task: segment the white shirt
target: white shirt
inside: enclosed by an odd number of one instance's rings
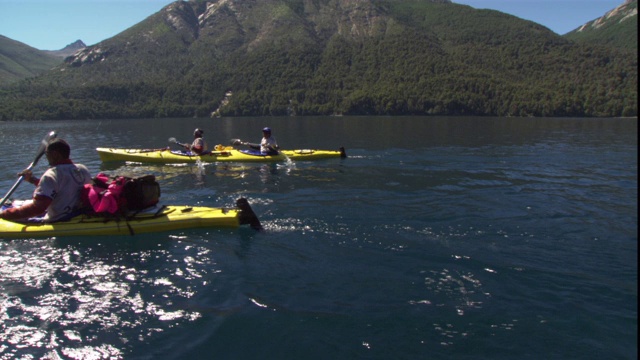
[[[270,136],[271,137],[263,137],[261,141],[260,147],[260,151],[263,153],[268,153],[273,151],[273,149],[277,149],[277,143],[274,137]]]
[[[79,207],[81,190],[85,184],[92,183],[92,179],[88,170],[84,165],[78,164],[60,164],[49,169],[43,174],[37,187],[34,192],[34,196],[41,195],[51,198],[52,201],[48,208],[44,220],[49,221],[55,221],[71,213]]]

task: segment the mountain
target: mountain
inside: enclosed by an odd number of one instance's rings
[[[496,11],[475,9],[446,0],[190,0],[171,3],[155,14],[112,38],[88,47],[69,57],[53,71],[24,81],[0,92],[0,119],[64,119],[209,116],[213,113],[223,116],[366,114],[385,114],[527,116],[637,116],[637,54],[627,49],[577,43],[558,35],[541,25]]]
[[[5,84],[15,82],[21,79],[34,76],[48,71],[62,62],[62,59],[45,53],[22,43],[0,35],[0,84]]]
[[[623,4],[608,12],[604,16],[589,22],[574,30],[565,34],[565,38],[578,42],[589,44],[600,44],[632,49],[638,50],[638,24],[637,20],[638,4],[637,0],[626,0]]]
[[[73,55],[80,50],[85,48],[86,44],[82,41],[80,40],[76,40],[76,41],[59,50],[43,50],[47,53],[56,56],[64,58]]]

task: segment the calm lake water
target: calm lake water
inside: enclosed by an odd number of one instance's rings
[[[247,197],[267,230],[259,234],[250,229],[198,229],[122,237],[81,237],[0,240],[0,358],[136,359],[637,359],[638,287],[637,119],[558,119],[399,117],[325,117],[321,118],[243,118],[35,122],[1,123],[0,188],[4,195],[16,180],[15,174],[32,161],[41,138],[52,129],[72,145],[72,159],[88,166],[91,172],[130,175],[155,174],[161,183],[163,203],[184,205],[231,206],[238,197]],[[190,143],[194,127],[201,127],[210,146],[236,138],[258,142],[262,127],[269,125],[282,148],[347,149],[349,158],[277,164],[218,164],[170,166],[101,163],[94,147],[158,148],[168,146],[169,136]],[[13,197],[30,198],[34,186],[23,183]],[[39,176],[47,166],[44,159],[34,170]]]

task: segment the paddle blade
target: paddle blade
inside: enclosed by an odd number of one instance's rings
[[[32,162],[30,167],[32,167],[36,165],[36,164],[39,160],[44,154],[47,146],[50,141],[57,137],[55,131],[51,131],[43,138],[41,142],[33,162]]]
[[[241,145],[242,143],[243,142],[239,139],[231,139],[230,142],[232,145],[238,146],[236,145]]]
[[[167,140],[171,143],[172,143],[176,144],[180,146],[186,146],[186,145],[177,141],[176,138],[172,137]]]

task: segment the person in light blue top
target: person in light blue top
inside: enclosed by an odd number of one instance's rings
[[[260,150],[261,154],[268,155],[279,155],[279,147],[276,140],[272,135],[270,127],[266,127],[262,129],[263,137],[260,144],[256,144],[252,143],[238,141],[236,144],[244,145],[256,150]]]
[[[262,129],[263,137],[260,144],[260,149],[261,153],[272,155],[278,155],[279,146],[278,146],[275,138],[271,134],[271,130],[268,126]]]

